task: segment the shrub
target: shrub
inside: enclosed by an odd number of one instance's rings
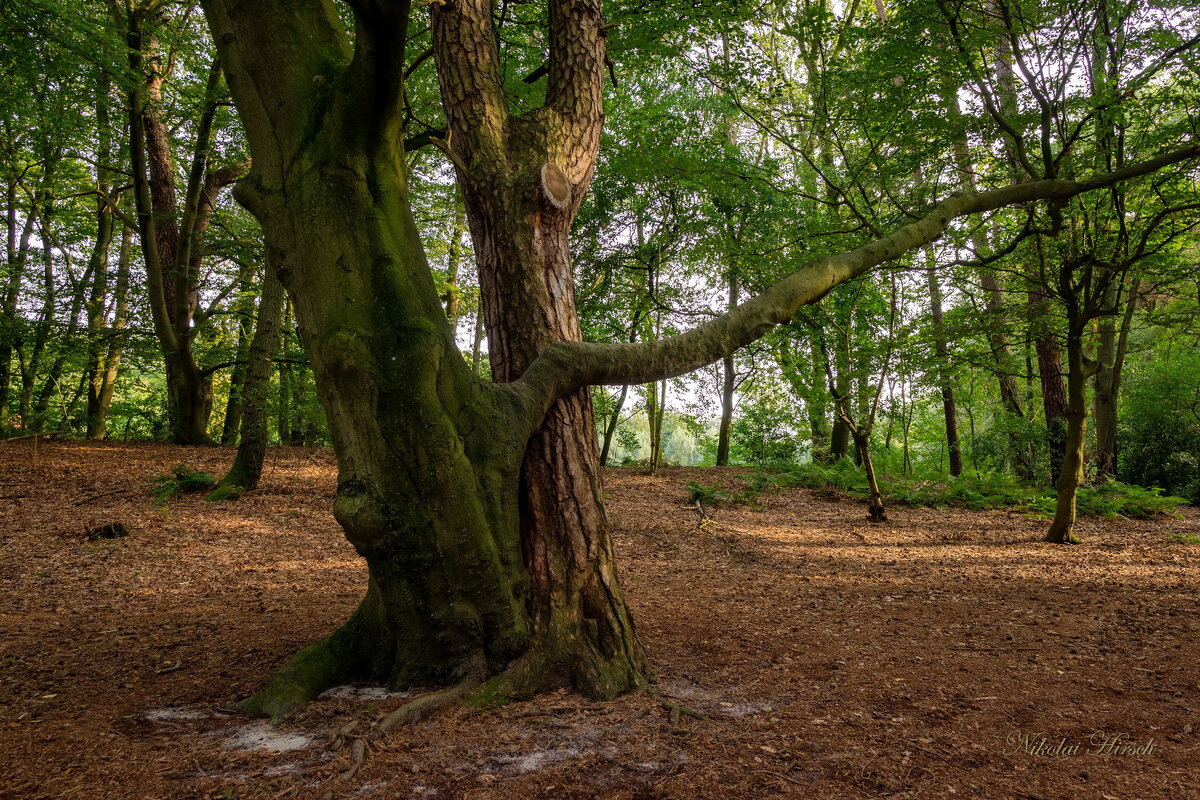
[[[917,479],[882,477],[879,481],[885,504],[941,508],[961,506],[975,511],[1016,506],[1041,515],[1053,515],[1056,501],[1054,491],[1043,492],[1023,486],[1008,474],[984,472],[937,479]],[[757,491],[772,487],[806,487],[825,497],[852,496],[864,500],[868,497],[865,473],[847,458],[829,466],[813,463],[782,469],[760,471],[748,477],[748,486]],[[1173,512],[1188,501],[1178,497],[1166,496],[1159,488],[1147,488],[1110,481],[1097,487],[1085,486],[1080,488],[1077,499],[1078,513],[1146,519]]]
[[[185,464],[179,464],[173,467],[171,473],[156,475],[152,483],[152,490],[155,495],[156,505],[160,506],[165,505],[168,501],[185,493],[210,490],[217,484],[217,480],[212,476],[206,473],[191,470]]]

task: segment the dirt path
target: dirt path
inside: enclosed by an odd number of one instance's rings
[[[608,473],[609,508],[625,583],[663,694],[713,719],[676,719],[644,693],[601,705],[565,691],[480,714],[456,708],[372,744],[362,770],[346,781],[351,748],[329,749],[332,735],[356,717],[363,728],[403,701],[377,689],[347,690],[317,702],[279,730],[219,710],[259,685],[273,665],[344,620],[362,591],[366,573],[329,516],[336,475],[328,450],[273,449],[263,490],[228,505],[187,497],[158,510],[143,486],[178,462],[219,474],[233,454],[226,449],[25,442],[0,446],[0,798],[321,798],[575,798],[804,798],[1175,799],[1200,797],[1200,617],[1200,550],[1167,534],[1200,532],[1198,515],[1148,522],[1084,520],[1080,548],[1056,548],[1039,542],[1043,522],[1019,514],[897,509],[886,526],[869,526],[862,506],[821,501],[800,489],[766,497],[764,510],[726,509],[701,531],[685,505],[687,480],[730,481],[742,470],[669,470],[654,478],[619,470]],[[91,543],[82,538],[85,525],[116,518],[133,529],[127,539]]]

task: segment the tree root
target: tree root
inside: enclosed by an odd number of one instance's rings
[[[669,711],[672,725],[677,726],[680,717],[684,716],[698,720],[711,721],[715,719],[712,715],[678,702],[653,689],[646,689],[647,693],[657,699],[663,709]]]
[[[278,722],[289,716],[325,690],[351,676],[357,667],[356,648],[356,617],[352,619],[327,638],[299,651],[276,673],[262,690],[232,707],[240,713],[270,717],[273,722]]]
[[[1044,541],[1056,544],[1066,544],[1070,545],[1081,544],[1082,540],[1070,530],[1061,531],[1057,531],[1052,527],[1045,536]]]
[[[373,734],[373,738],[377,738],[379,734],[385,733],[395,727],[415,722],[459,700],[480,684],[480,678],[474,675],[454,686],[417,697],[394,710],[378,723],[376,730]]]

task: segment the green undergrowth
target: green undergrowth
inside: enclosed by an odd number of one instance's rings
[[[1014,508],[1041,516],[1052,516],[1056,498],[1053,490],[1025,487],[1006,474],[980,473],[928,478],[879,477],[879,483],[886,505],[980,510]],[[759,493],[783,488],[804,487],[827,499],[855,498],[866,502],[868,493],[865,473],[848,458],[828,465],[815,463],[761,469],[751,474],[742,476],[748,487],[745,492],[727,494],[741,498],[738,502],[751,505]],[[1145,519],[1176,512],[1187,500],[1163,494],[1162,490],[1109,481],[1098,486],[1082,486],[1077,497],[1078,514]],[[687,487],[695,496],[695,481]]]
[[[151,490],[155,497],[156,506],[164,506],[172,499],[176,498],[186,493],[210,490],[217,484],[217,480],[209,474],[192,470],[183,464],[178,464],[172,468],[170,473],[157,475],[152,479]]]
[[[685,488],[689,493],[690,501],[705,509],[715,510],[730,505],[746,505],[758,509],[757,499],[761,490],[750,482],[746,489],[741,491],[733,491],[714,485],[703,485],[695,481],[690,481]]]

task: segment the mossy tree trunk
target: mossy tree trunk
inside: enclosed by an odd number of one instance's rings
[[[284,302],[284,290],[274,270],[269,265],[263,280],[263,287],[254,330],[248,353],[249,360],[242,389],[242,407],[238,448],[232,465],[213,493],[208,497],[212,500],[233,499],[257,487],[262,474],[269,435],[268,422],[268,399],[273,356],[278,347]]]
[[[1086,382],[1098,371],[1098,363],[1087,358],[1084,352],[1083,333],[1086,322],[1076,318],[1076,314],[1069,314],[1069,327],[1067,337],[1067,378],[1065,424],[1062,460],[1055,485],[1056,491],[1055,514],[1046,536],[1047,542],[1075,544],[1080,541],[1073,531],[1076,518],[1076,503],[1078,491],[1084,480],[1086,422],[1087,418]]]
[[[352,40],[323,0],[204,0],[203,5],[254,155],[254,167],[235,194],[262,223],[267,247],[279,255],[276,271],[291,296],[338,457],[337,521],[369,568],[368,588],[358,611],[330,637],[298,653],[244,708],[275,715],[286,713],[333,682],[353,678],[403,685],[490,682],[480,690],[518,696],[562,681],[602,698],[644,683],[647,665],[621,592],[600,495],[599,464],[589,384],[643,384],[697,369],[752,341],[839,283],[943,234],[951,218],[1041,197],[1070,196],[1104,181],[1029,183],[988,193],[954,196],[893,234],[844,254],[815,262],[757,298],[684,335],[639,345],[580,342],[566,234],[590,181],[600,134],[604,28],[598,6],[588,0],[551,0],[547,103],[518,117],[505,106],[491,4],[469,0],[431,6],[435,57],[450,131],[448,148],[458,173],[477,257],[494,383],[479,380],[457,348],[409,209],[402,132],[407,4],[351,0],[357,22]]]
[[[624,407],[628,394],[628,385],[623,385],[615,401],[612,412],[604,428],[600,456],[600,463],[603,467],[607,465],[612,442],[620,422],[620,415]]]

